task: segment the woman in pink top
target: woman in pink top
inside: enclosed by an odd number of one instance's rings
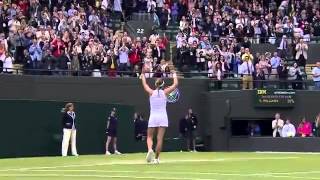
[[[269,72],[268,68],[272,67],[271,66],[265,56],[266,55],[262,55],[259,57],[259,61],[256,65],[256,69],[261,69],[259,70],[263,71],[264,75],[265,75],[265,79],[268,79]]]
[[[305,117],[304,117],[299,125],[297,130],[298,134],[302,137],[306,137],[311,136],[312,128],[312,126],[310,122],[307,122]]]

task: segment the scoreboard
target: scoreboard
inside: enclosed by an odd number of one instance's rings
[[[295,96],[296,92],[293,90],[286,90],[266,89],[259,89],[254,92],[255,94],[254,101],[255,107],[294,107],[295,103]]]

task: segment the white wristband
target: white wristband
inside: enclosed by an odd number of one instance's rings
[[[176,78],[177,76],[177,74],[175,73],[173,73],[173,78]]]

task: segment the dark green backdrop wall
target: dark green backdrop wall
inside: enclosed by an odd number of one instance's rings
[[[147,119],[149,115],[149,108],[148,95],[144,93],[139,79],[118,79],[83,77],[59,77],[37,76],[0,76],[0,99],[5,100],[0,102],[0,156],[12,156],[55,155],[60,153],[61,128],[59,111],[65,102],[76,102],[79,121],[79,152],[85,154],[104,153],[104,131],[106,114],[114,104],[121,110],[119,113],[121,122],[120,147],[123,152],[137,152],[146,151],[144,142],[134,142],[133,135],[132,116],[135,111],[143,114]],[[167,141],[165,145],[165,150],[178,150],[179,143],[173,139],[179,136],[178,128],[179,120],[187,111],[190,106],[199,117],[199,128],[196,134],[204,139],[206,150],[219,150],[223,151],[234,150],[257,150],[257,143],[270,145],[268,150],[279,146],[278,141],[261,140],[249,141],[245,139],[236,139],[230,136],[229,118],[273,118],[275,111],[293,119],[296,124],[301,116],[306,115],[312,122],[316,114],[320,112],[319,103],[320,91],[297,91],[295,108],[287,109],[271,108],[263,109],[253,107],[253,91],[226,91],[208,92],[208,79],[181,79],[179,86],[181,97],[177,103],[168,105],[168,113],[170,124],[166,135]],[[232,109],[229,114],[226,100],[229,100]],[[320,142],[319,145],[309,146],[313,148],[320,151]],[[290,147],[281,142],[283,149]],[[303,142],[293,147],[299,147]],[[155,83],[150,79],[150,84]],[[261,146],[261,150],[267,149]],[[167,85],[171,82],[166,80]]]
[[[0,157],[38,156],[55,155],[60,155],[62,135],[61,118],[61,110],[64,106],[65,102],[47,101],[10,100],[2,100],[0,103],[0,113],[1,117],[0,126],[0,141],[2,145],[0,149]],[[117,107],[119,122],[119,149],[125,152],[132,152],[144,150],[144,144],[141,142],[136,142],[133,137],[134,131],[132,117],[134,110],[133,106],[107,104],[87,103],[75,103],[77,115],[77,138],[78,150],[80,154],[100,154],[105,152],[105,138],[106,118],[113,107]]]

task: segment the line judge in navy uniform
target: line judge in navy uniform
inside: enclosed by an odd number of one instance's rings
[[[109,116],[108,115],[107,124],[107,128],[106,132],[107,136],[106,149],[106,155],[111,155],[110,151],[109,150],[109,146],[112,140],[113,144],[114,152],[114,154],[118,155],[122,154],[118,151],[117,146],[117,134],[118,118],[116,116],[116,108],[113,108]]]
[[[72,155],[77,156],[78,156],[76,145],[76,115],[74,111],[74,107],[73,103],[67,103],[65,106],[62,120],[63,130],[62,150],[62,156],[67,156],[70,142],[71,140],[71,147]]]

